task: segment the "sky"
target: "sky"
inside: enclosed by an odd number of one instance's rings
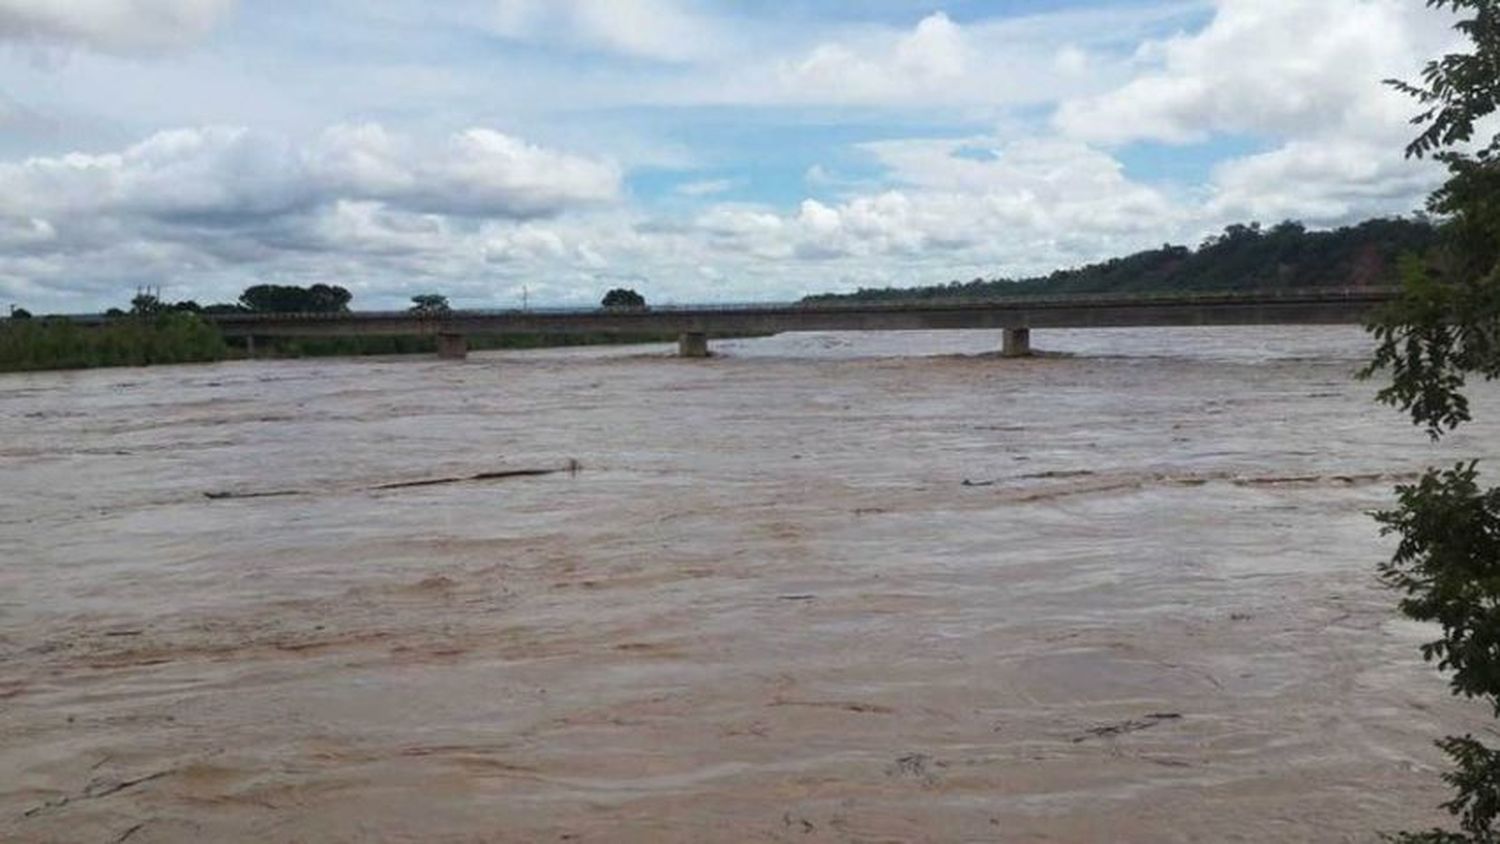
[[[41,312],[87,312],[127,303],[138,285],[160,286],[164,298],[230,302],[249,284],[343,284],[359,308],[398,308],[416,293],[445,293],[456,307],[595,303],[610,287],[634,287],[654,303],[782,301],[813,292],[1036,274],[1175,242],[1193,245],[1232,222],[1294,220],[1321,228],[1416,211],[1443,174],[1435,164],[1403,158],[1414,104],[1381,83],[1388,77],[1415,78],[1424,61],[1458,44],[1444,14],[1404,0],[436,0],[0,0],[0,300]]]

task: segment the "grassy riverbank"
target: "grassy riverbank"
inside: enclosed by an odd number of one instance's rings
[[[426,354],[436,352],[436,339],[432,337],[410,336],[364,336],[328,338],[267,338],[257,340],[255,357],[315,357]],[[471,351],[518,350],[576,346],[624,345],[676,342],[677,334],[621,335],[606,333],[587,334],[535,334],[471,335],[466,338]],[[249,356],[242,338],[229,341],[236,356]]]
[[[65,319],[0,319],[0,372],[8,372],[209,362],[240,358],[293,358],[436,354],[436,338],[415,336],[388,336],[328,338],[267,338],[257,341],[253,356],[242,339],[225,340],[215,326],[193,314],[172,312],[150,317],[120,317],[101,326],[82,326]],[[622,336],[605,333],[588,334],[538,334],[478,335],[468,338],[472,351],[676,342],[676,334]]]
[[[0,371],[25,371],[208,362],[224,359],[230,351],[217,329],[194,315],[185,313],[165,313],[156,316],[118,319],[97,327],[82,326],[65,319],[0,319]]]

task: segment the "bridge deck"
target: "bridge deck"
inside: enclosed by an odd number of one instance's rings
[[[456,311],[440,317],[423,317],[404,312],[269,315],[233,314],[209,316],[227,336],[295,337],[458,334],[567,333],[660,334],[676,333],[753,334],[824,330],[880,331],[885,330],[985,329],[1304,324],[1357,324],[1366,320],[1374,308],[1394,298],[1397,291],[1384,288],[1365,288],[1220,294],[1017,298],[887,303],[807,303],[772,305],[658,307],[640,310],[602,310]]]

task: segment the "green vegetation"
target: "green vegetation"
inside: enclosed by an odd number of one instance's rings
[[[239,299],[239,310],[261,313],[328,313],[347,312],[352,298],[352,293],[343,287],[318,284],[306,287],[261,284],[247,288]]]
[[[644,297],[633,289],[616,288],[607,292],[600,305],[606,309],[642,309],[646,307],[646,301]]]
[[[1441,242],[1435,250],[1402,261],[1404,296],[1370,326],[1380,344],[1364,376],[1390,371],[1391,381],[1379,394],[1382,401],[1405,410],[1435,441],[1471,418],[1464,390],[1469,377],[1500,377],[1500,134],[1474,145],[1475,123],[1500,111],[1500,0],[1429,0],[1429,6],[1462,14],[1458,28],[1473,44],[1472,52],[1454,52],[1426,65],[1421,86],[1395,81],[1390,84],[1418,99],[1424,110],[1413,122],[1425,128],[1406,150],[1413,157],[1433,156],[1447,165],[1450,179],[1429,199],[1429,208],[1441,221]],[[1485,700],[1500,718],[1500,488],[1482,489],[1474,461],[1445,470],[1430,469],[1416,484],[1399,487],[1396,508],[1376,515],[1385,532],[1400,538],[1394,557],[1379,569],[1385,583],[1404,594],[1400,607],[1409,618],[1440,625],[1442,637],[1421,647],[1423,657],[1449,673],[1453,694]],[[1458,821],[1458,832],[1436,829],[1393,837],[1407,844],[1500,843],[1500,753],[1471,735],[1451,736],[1437,743],[1454,763],[1443,779],[1457,792],[1444,806]]]
[[[408,309],[411,313],[423,316],[438,316],[445,315],[451,312],[451,308],[446,296],[438,294],[423,294],[412,297],[413,305]]]
[[[358,336],[330,338],[267,338],[256,341],[256,356],[297,358],[302,357],[397,355],[410,354],[432,354],[436,352],[436,339],[432,337],[408,336]],[[466,338],[470,351],[499,350],[521,350],[577,346],[602,346],[676,342],[677,334],[639,334],[623,335],[603,332],[584,334],[531,334],[471,335]],[[242,341],[229,341],[239,348],[243,348]]]
[[[852,301],[903,301],[949,298],[989,298],[1026,295],[1063,295],[1233,291],[1323,287],[1393,286],[1399,282],[1398,258],[1405,253],[1428,251],[1438,240],[1437,228],[1425,219],[1375,219],[1333,231],[1309,231],[1299,223],[1288,221],[1264,230],[1259,224],[1229,226],[1222,234],[1207,239],[1198,249],[1169,245],[1100,263],[1026,279],[985,279],[914,288],[861,289],[853,294],[825,294],[806,297],[809,303]]]
[[[88,327],[62,318],[0,320],[0,371],[16,371],[182,363],[220,360],[226,356],[227,349],[217,329],[190,313],[164,312],[152,316],[111,320],[101,327]]]
[[[224,340],[216,326],[198,316],[228,313],[335,312],[346,312],[353,295],[343,288],[316,284],[308,288],[260,285],[246,289],[238,304],[217,304],[204,307],[193,301],[165,302],[150,292],[140,292],[132,299],[130,312],[113,307],[107,311],[102,325],[89,325],[62,318],[33,319],[24,308],[12,308],[11,319],[0,321],[0,371],[35,370],[213,361],[231,357],[305,357],[434,354],[437,339],[430,336],[374,336],[311,338],[259,338],[252,348],[244,339]],[[591,334],[528,334],[480,335],[467,338],[472,350],[518,349],[673,342],[676,334],[621,335],[604,332]],[[434,293],[414,296],[411,313],[439,317],[452,312],[446,296]],[[622,291],[642,301],[633,291]]]

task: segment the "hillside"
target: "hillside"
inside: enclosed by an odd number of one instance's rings
[[[1309,231],[1299,223],[1285,222],[1265,230],[1257,224],[1229,226],[1223,234],[1209,238],[1197,249],[1171,245],[1044,276],[1021,279],[985,279],[914,288],[861,289],[851,294],[822,294],[806,297],[807,302],[912,300],[917,299],[1162,292],[1192,292],[1393,285],[1398,283],[1396,261],[1402,253],[1426,251],[1437,242],[1437,229],[1427,220],[1397,218],[1369,220],[1354,226],[1325,231]]]

